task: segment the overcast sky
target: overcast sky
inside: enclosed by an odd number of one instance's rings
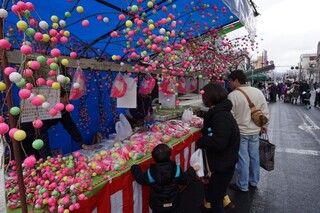
[[[267,50],[268,52],[268,61],[273,60],[276,67],[276,71],[284,71],[290,69],[290,66],[296,66],[299,61],[300,54],[317,53],[317,45],[320,40],[320,0],[252,0],[257,6],[257,10],[261,15],[257,17],[257,33],[259,45],[259,50]],[[247,34],[246,30],[243,28],[227,35],[232,38]],[[263,51],[259,51],[259,55]]]

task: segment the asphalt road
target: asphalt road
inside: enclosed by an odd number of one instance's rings
[[[229,213],[320,213],[320,109],[312,106],[310,110],[299,104],[295,105],[281,101],[275,103],[269,103],[270,117],[270,123],[268,133],[270,141],[276,145],[275,166],[274,171],[268,172],[261,168],[261,181],[257,188],[246,193],[235,192],[229,189],[227,192],[237,207]],[[203,189],[201,183],[195,182],[182,192],[183,212],[192,213],[201,212],[200,208],[203,198]]]

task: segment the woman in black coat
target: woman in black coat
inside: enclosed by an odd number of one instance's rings
[[[211,204],[211,211],[217,213],[224,213],[223,199],[226,193],[229,184],[232,178],[238,158],[238,154],[240,142],[240,132],[236,121],[231,113],[232,103],[227,98],[228,92],[218,84],[212,83],[214,84],[208,84],[203,88],[204,92],[202,98],[204,105],[210,109],[204,116],[204,125],[202,131],[202,137],[200,137],[196,143],[198,148],[204,149],[206,151],[209,167],[212,173],[208,187],[208,197]]]

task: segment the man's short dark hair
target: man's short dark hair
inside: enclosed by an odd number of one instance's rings
[[[229,74],[228,79],[232,79],[230,80],[235,81],[236,79],[238,80],[240,84],[246,84],[246,76],[243,70],[236,70],[234,71],[233,71]]]
[[[202,95],[202,99],[204,104],[206,107],[210,107],[217,104],[226,99],[227,99],[228,93],[228,91],[219,84],[217,83],[209,83],[203,88],[204,94]]]
[[[163,144],[158,144],[152,151],[152,157],[156,163],[162,163],[170,161],[171,155],[171,149],[167,146],[169,145],[165,144],[161,143]]]

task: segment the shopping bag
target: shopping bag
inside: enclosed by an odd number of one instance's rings
[[[275,150],[276,146],[273,144],[269,142],[268,135],[265,133],[260,136],[259,155],[260,153],[260,166],[266,170],[266,171],[270,171],[274,170],[274,160]]]
[[[124,79],[124,76],[119,72],[116,77],[114,81],[112,86],[111,91],[110,97],[113,98],[119,98],[125,95],[125,94],[127,90],[127,84]]]
[[[204,175],[204,171],[203,154],[202,149],[197,149],[191,156],[190,160],[190,164],[192,167],[196,165],[199,165],[200,167],[200,169],[196,172],[198,176],[199,177],[203,177]]]
[[[187,108],[189,109],[185,109],[182,115],[182,121],[186,122],[190,122],[188,121],[192,120],[193,116],[193,112],[192,108]]]
[[[116,133],[116,141],[120,141],[124,140],[130,136],[131,136],[133,132],[130,124],[126,117],[121,113],[119,116],[119,121],[115,123],[117,124],[115,125]]]
[[[86,90],[85,79],[83,72],[83,71],[79,65],[76,70],[75,75],[74,75],[71,89],[70,93],[69,100],[75,100],[80,98],[84,95]]]

